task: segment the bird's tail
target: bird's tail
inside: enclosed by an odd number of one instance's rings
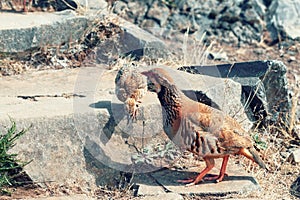
[[[262,168],[268,170],[268,169],[263,161],[257,153],[255,149],[254,148],[250,148],[246,149],[247,148],[242,148],[240,151],[241,154],[255,162]]]

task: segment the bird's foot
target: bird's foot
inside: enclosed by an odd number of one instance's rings
[[[223,174],[208,176],[207,178],[207,176],[202,179],[199,179],[199,177],[186,179],[184,180],[177,180],[177,182],[187,184],[184,186],[188,186],[187,187],[195,185],[199,183],[199,182],[210,181],[216,181],[216,183],[217,183],[221,182],[224,178],[224,177],[229,175],[225,173]]]
[[[206,177],[204,177],[204,180],[207,181],[216,181],[217,183],[221,182],[224,178],[226,176],[228,176],[228,174],[224,173],[225,174],[214,175]]]

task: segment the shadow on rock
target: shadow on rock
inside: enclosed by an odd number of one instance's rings
[[[111,101],[100,101],[89,105],[90,107],[98,109],[103,109],[103,108],[107,109],[107,110],[109,114],[109,119],[103,128],[103,133],[105,134],[101,134],[100,139],[103,144],[106,144],[110,139],[115,130],[115,129],[119,122],[123,119],[126,114],[125,113],[123,104],[112,103]]]

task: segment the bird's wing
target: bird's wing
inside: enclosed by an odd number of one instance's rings
[[[220,145],[219,138],[215,135],[199,126],[195,123],[191,121],[189,117],[183,117],[180,124],[179,128],[173,139],[173,142],[179,146],[184,149],[186,149],[202,157],[211,156],[218,157],[223,154],[224,150]]]
[[[242,128],[240,124],[230,117],[226,115],[222,112],[205,105],[194,104],[193,107],[198,109],[189,110],[183,118],[186,118],[186,127],[194,127],[189,131],[185,131],[192,136],[195,133],[200,134],[199,137],[201,139],[200,146],[203,146],[201,150],[205,151],[201,154],[209,154],[208,150],[210,150],[212,154],[220,155],[221,154],[229,154],[234,153],[242,147],[246,148],[252,146],[252,143],[250,139],[247,135],[247,132]],[[207,148],[206,149],[205,144],[208,144]]]

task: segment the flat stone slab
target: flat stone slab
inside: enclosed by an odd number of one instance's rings
[[[213,66],[190,66],[177,68],[180,70],[186,71],[193,74],[198,74],[232,79],[242,85],[242,91],[241,100],[245,105],[246,111],[251,120],[255,121],[257,120],[261,121],[263,119],[265,124],[277,122],[280,123],[288,121],[288,117],[291,109],[291,99],[289,96],[288,83],[286,75],[287,71],[287,67],[282,62],[274,60],[267,60],[265,61],[254,61],[237,63],[227,64],[221,64]]]
[[[77,16],[76,13],[69,10],[69,11],[60,12],[54,13],[37,13],[39,12],[25,14],[16,13],[6,13],[0,12],[0,19],[1,23],[0,28],[0,52],[8,52],[13,53],[22,52],[28,50],[32,48],[42,47],[48,45],[53,45],[53,46],[62,44],[63,42],[72,41],[77,41],[81,37],[88,26],[88,22],[87,17],[83,16]]]
[[[104,16],[113,19],[116,23],[124,31],[118,35],[118,39],[112,40],[98,44],[96,52],[98,61],[104,62],[102,57],[106,58],[105,54],[107,53],[117,55],[129,55],[140,56],[144,55],[151,56],[168,56],[168,51],[164,43],[159,39],[135,25],[113,14],[111,14],[106,11],[107,4],[104,0],[100,0],[96,5],[102,6],[98,9],[88,9],[81,14],[71,10],[66,10],[58,12],[49,13],[45,12],[18,13],[8,12],[0,12],[0,53],[21,53],[47,46],[48,47],[57,47],[70,42],[75,43],[80,41],[85,35],[87,30],[91,27],[95,20],[104,19]],[[104,59],[107,65],[108,60]]]
[[[176,181],[179,180],[184,180],[193,177],[197,176],[200,171],[205,168],[205,163],[201,161],[201,165],[198,167],[190,168],[187,170],[166,170],[155,173],[153,173],[153,177],[164,187],[168,190],[174,193],[183,194],[211,195],[223,195],[233,193],[240,193],[252,191],[260,189],[259,185],[255,178],[245,172],[242,168],[230,161],[229,162],[227,168],[228,177],[225,177],[223,181],[219,183],[215,183],[214,181],[206,181],[198,184],[194,186],[187,187],[183,184]],[[216,159],[216,167],[212,169],[209,175],[212,174],[218,174],[221,166],[221,159]]]
[[[33,160],[25,169],[26,173],[36,182],[42,183],[46,181],[51,181],[61,184],[75,182],[90,188],[96,185],[108,185],[120,176],[119,171],[131,170],[133,150],[125,142],[122,133],[132,134],[132,132],[127,133],[122,125],[127,123],[127,116],[117,116],[123,112],[123,103],[116,100],[114,80],[117,71],[109,71],[101,64],[96,67],[62,70],[51,70],[34,72],[10,77],[0,77],[0,130],[3,134],[3,126],[9,126],[9,116],[15,120],[19,129],[33,125],[31,129],[19,140],[12,152],[18,153],[20,160]],[[140,195],[156,195],[158,191],[164,194],[165,190],[157,182],[153,181],[136,182],[141,185]],[[150,114],[145,112],[146,120],[155,112],[161,111],[156,95],[150,92],[145,99],[141,108],[149,108]],[[157,126],[147,122],[144,129],[149,131],[144,134],[150,134],[149,140],[144,144],[151,145],[158,144],[153,139],[155,135],[160,133]],[[156,180],[172,191],[172,187],[186,189],[181,185],[175,185],[171,182],[179,178],[174,176],[177,172],[170,171],[171,173],[163,175],[169,177],[167,183],[155,176]],[[106,141],[101,140],[102,136],[108,136],[104,132],[105,127],[113,131]],[[130,135],[132,141],[138,143],[141,139],[140,135]],[[155,115],[156,124],[162,124]],[[237,90],[241,87],[237,84],[233,84]],[[185,193],[182,191],[174,191],[174,193]],[[87,157],[86,150],[92,155]],[[213,79],[218,82],[225,80]],[[148,172],[143,169],[141,173]],[[192,75],[185,79],[189,80]],[[150,131],[155,129],[155,133]]]

